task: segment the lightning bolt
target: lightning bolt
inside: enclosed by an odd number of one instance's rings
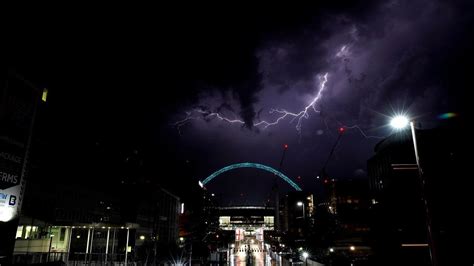
[[[382,139],[386,138],[384,136],[368,135],[360,128],[361,127],[357,125],[349,126],[344,125],[344,128],[349,129],[356,129],[360,132],[363,137],[367,139],[371,138],[378,139]]]
[[[278,109],[274,108],[269,111],[269,114],[277,114],[278,116],[272,121],[263,120],[258,122],[253,123],[253,127],[258,127],[264,129],[278,124],[287,118],[291,118],[290,123],[293,123],[296,119],[296,129],[298,133],[301,133],[303,119],[309,119],[311,109],[316,113],[320,112],[316,107],[317,103],[321,100],[323,93],[327,87],[328,77],[328,72],[323,75],[319,75],[319,89],[316,95],[311,102],[300,111],[298,112],[291,112],[284,109]],[[214,112],[200,108],[196,108],[191,111],[186,112],[186,117],[183,119],[178,121],[173,124],[178,130],[181,135],[181,127],[193,120],[197,120],[202,119],[206,120],[215,118],[231,124],[246,124],[243,120],[235,118],[234,119],[226,117],[222,113]],[[341,125],[346,129],[357,129],[365,139],[373,138],[385,138],[380,136],[374,136],[366,134],[358,125],[348,126],[338,122]],[[328,130],[329,130],[326,119],[324,119],[325,124]]]
[[[258,127],[265,129],[272,126],[277,125],[281,121],[288,117],[291,117],[290,124],[297,119],[296,129],[299,133],[301,131],[303,118],[308,120],[310,108],[314,110],[314,112],[319,113],[315,106],[322,97],[322,92],[326,89],[326,85],[328,81],[328,73],[323,74],[319,76],[319,89],[317,94],[313,100],[299,112],[291,112],[284,109],[272,109],[268,112],[271,114],[278,114],[277,118],[272,121],[268,121],[264,120],[257,122],[253,123],[253,126]],[[175,125],[179,131],[181,127],[186,124],[192,120],[196,120],[200,118],[205,119],[216,118],[229,123],[245,124],[244,120],[236,119],[231,119],[226,117],[222,114],[216,112],[212,112],[198,108],[191,111],[186,112],[186,117],[183,119],[174,123],[174,127]]]

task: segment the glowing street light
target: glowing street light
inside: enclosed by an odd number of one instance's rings
[[[309,255],[308,252],[303,252],[302,255],[305,260],[305,265],[307,265],[307,259]]]
[[[405,116],[399,115],[392,118],[390,124],[392,128],[399,130],[403,129],[407,127],[409,123],[409,119]]]
[[[303,220],[305,217],[305,207],[303,202],[302,201],[298,201],[300,202],[297,202],[297,206],[298,206],[302,207],[303,215]]]

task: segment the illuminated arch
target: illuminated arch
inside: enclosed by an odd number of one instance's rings
[[[302,189],[288,177],[284,174],[277,170],[271,167],[262,164],[245,162],[246,163],[240,163],[229,165],[218,170],[210,175],[205,179],[203,181],[199,181],[199,185],[202,187],[205,185],[217,176],[223,173],[234,169],[243,168],[254,168],[264,170],[272,173],[278,176],[288,183],[290,185],[296,190],[298,191],[302,191]]]

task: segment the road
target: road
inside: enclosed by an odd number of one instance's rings
[[[229,260],[231,266],[250,266],[248,265],[257,266],[266,266],[275,265],[275,264],[265,250],[262,243],[252,238],[250,238],[239,243],[235,243],[233,248],[230,251],[230,256]]]

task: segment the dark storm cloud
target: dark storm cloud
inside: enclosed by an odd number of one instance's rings
[[[283,143],[288,143],[290,147],[285,159],[283,172],[293,178],[301,175],[301,185],[308,189],[318,189],[313,177],[321,170],[337,137],[337,129],[341,126],[358,126],[367,135],[383,137],[390,134],[387,115],[404,110],[422,122],[424,127],[435,126],[437,114],[448,111],[461,112],[465,85],[473,84],[464,65],[471,64],[473,41],[467,29],[472,28],[472,14],[458,2],[418,0],[414,1],[377,1],[367,5],[362,1],[345,8],[327,7],[314,12],[313,17],[301,20],[279,31],[275,29],[260,34],[260,40],[250,55],[257,60],[247,70],[257,72],[244,74],[239,77],[252,77],[248,83],[242,80],[220,94],[201,93],[197,103],[232,119],[239,118],[245,121],[247,128],[209,117],[206,122],[193,120],[183,128],[182,142],[184,146],[198,146],[206,151],[206,158],[198,158],[198,175],[203,177],[213,170],[235,162],[254,161],[278,167]],[[367,174],[366,163],[379,139],[366,137],[356,128],[351,128],[345,133],[327,167],[327,172],[337,178],[364,178]],[[310,107],[307,118],[302,118],[302,130],[297,132],[296,121],[287,118],[274,127],[248,129],[250,124],[263,120],[274,121],[279,115],[268,112],[274,107],[296,113],[304,109],[314,98],[320,88],[321,76],[328,72],[328,83],[315,107],[321,112],[314,112]],[[244,190],[248,185],[235,181],[235,190]],[[265,187],[269,182],[255,179],[255,186]],[[223,91],[218,87],[214,86],[213,91]],[[210,189],[220,188],[211,184]]]
[[[387,118],[377,113],[391,115],[393,111],[410,111],[414,116],[424,114],[426,121],[436,116],[437,112],[446,111],[456,107],[449,99],[459,94],[460,88],[452,85],[456,71],[452,64],[472,42],[467,30],[472,23],[472,17],[467,8],[458,2],[418,0],[414,1],[401,1],[355,2],[349,6],[329,6],[315,10],[313,15],[279,30],[274,29],[260,34],[260,41],[250,56],[256,61],[247,65],[243,80],[231,88],[235,96],[233,100],[225,99],[229,117],[240,116],[248,126],[261,120],[274,121],[277,116],[268,112],[271,108],[282,108],[292,112],[299,112],[314,98],[319,89],[321,75],[328,73],[327,87],[316,107],[321,113],[310,111],[308,119],[303,119],[303,129],[300,135],[295,131],[295,122],[291,123],[289,119],[281,122],[281,126],[251,132],[262,132],[270,139],[307,138],[331,136],[328,132],[342,125],[357,125],[375,135],[386,135],[387,131],[372,131],[388,123]],[[212,124],[195,124],[196,129],[206,126],[206,132],[211,129],[218,130],[223,134],[232,134],[232,140],[237,142],[247,140],[248,135],[240,140],[241,130],[231,133],[221,128],[229,126],[224,122],[215,120]],[[199,98],[199,104],[206,106],[211,110],[218,110],[225,97],[203,97]],[[357,144],[350,144],[353,150],[357,150]]]
[[[390,105],[397,109],[409,109],[415,113],[421,113],[438,108],[439,104],[430,99],[423,103],[422,96],[426,94],[432,95],[443,87],[442,79],[446,76],[447,69],[443,66],[443,62],[450,58],[457,49],[448,43],[457,35],[466,37],[465,12],[445,1],[420,1],[397,1],[383,2],[370,8],[371,13],[343,13],[325,14],[327,19],[318,27],[309,25],[300,30],[298,35],[292,39],[273,40],[262,47],[259,52],[260,64],[265,89],[288,90],[301,93],[311,91],[315,94],[314,75],[329,72],[329,87],[321,103],[327,113],[346,121],[354,121],[367,127],[373,126],[374,111],[391,114]]]

